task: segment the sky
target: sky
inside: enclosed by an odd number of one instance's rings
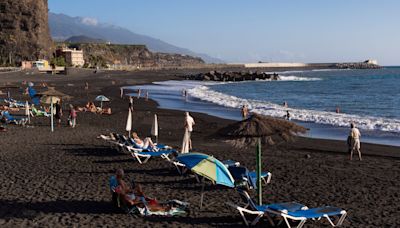
[[[376,59],[380,65],[400,65],[400,0],[304,0],[300,1],[288,0],[115,0],[49,0],[49,8],[51,12],[62,13],[72,16],[85,17],[88,23],[107,23],[117,25],[128,29],[134,32],[163,40],[171,44],[222,59],[228,62],[238,63],[263,61],[268,62],[329,62],[362,61],[368,59]]]

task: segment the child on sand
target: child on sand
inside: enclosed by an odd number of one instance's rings
[[[75,128],[76,124],[77,112],[72,104],[70,104],[70,108],[69,121],[69,125],[73,128]]]

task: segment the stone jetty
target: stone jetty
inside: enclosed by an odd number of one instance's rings
[[[220,81],[225,82],[236,81],[269,80],[279,80],[279,75],[275,73],[271,74],[266,73],[262,72],[254,72],[250,71],[244,72],[227,72],[212,71],[205,73],[195,74],[184,76],[188,80],[210,81]]]

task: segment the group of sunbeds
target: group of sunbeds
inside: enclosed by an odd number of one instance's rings
[[[12,115],[10,112],[19,112],[20,110],[25,108],[26,104],[25,102],[21,102],[13,99],[12,98],[8,98],[3,100],[4,104],[0,106],[0,119],[3,124],[12,124],[24,126],[28,121],[28,118],[24,116],[24,117]],[[50,115],[49,113],[43,110],[39,110],[33,105],[35,104],[29,104],[30,108],[29,114],[33,117],[41,117],[39,116],[49,117]]]
[[[324,217],[333,227],[342,225],[343,222],[347,215],[347,212],[341,208],[329,206],[325,206],[314,208],[310,208],[298,202],[288,202],[268,204],[258,205],[253,201],[248,192],[248,189],[256,189],[256,176],[255,172],[250,173],[247,171],[243,171],[243,167],[229,167],[228,170],[230,171],[236,182],[238,175],[244,176],[248,180],[248,185],[238,185],[235,189],[239,194],[242,201],[241,203],[236,203],[228,202],[227,204],[237,210],[241,216],[246,226],[255,225],[265,216],[272,226],[282,223],[284,221],[287,227],[290,228],[294,222],[297,228],[301,228],[307,220],[320,220]],[[271,179],[271,174],[263,172],[262,171],[261,178],[265,183],[269,183]]]
[[[346,218],[347,212],[340,208],[329,206],[325,206],[314,208],[309,208],[303,204],[296,202],[289,202],[268,204],[258,205],[252,200],[248,191],[257,188],[255,171],[251,171],[236,161],[229,160],[221,161],[228,169],[235,181],[236,186],[235,190],[239,193],[242,203],[236,203],[228,202],[227,204],[238,211],[246,225],[255,225],[259,222],[261,218],[266,218],[272,226],[274,226],[283,222],[290,228],[294,224],[299,228],[303,226],[307,220],[320,220],[325,218],[331,226],[340,226]],[[174,165],[180,174],[184,174],[189,171],[185,166],[174,159],[170,154],[177,154],[175,150],[168,146],[157,144],[153,146],[141,147],[134,140],[123,135],[113,133],[109,135],[102,135],[98,137],[108,141],[112,147],[125,153],[130,153],[140,164],[144,164],[152,157],[160,157],[165,159]],[[264,184],[270,183],[272,175],[270,172],[261,172],[261,178]],[[197,175],[192,173],[199,182],[200,180]],[[116,186],[109,185],[113,190]]]
[[[133,138],[129,138],[123,135],[116,133],[111,133],[108,135],[100,135],[98,138],[102,139],[109,143],[111,147],[117,150],[117,151],[129,154],[134,158],[141,164],[146,163],[150,158],[155,157],[160,157],[170,161],[170,155],[177,152],[169,146],[161,144],[151,143],[146,144],[148,145],[139,145]]]

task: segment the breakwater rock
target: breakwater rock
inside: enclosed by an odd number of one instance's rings
[[[213,81],[223,81],[221,82],[228,81],[241,81],[262,80],[279,80],[279,75],[275,73],[273,74],[247,71],[249,72],[229,72],[209,71],[211,72],[189,75],[188,75],[184,77],[188,80]]]

